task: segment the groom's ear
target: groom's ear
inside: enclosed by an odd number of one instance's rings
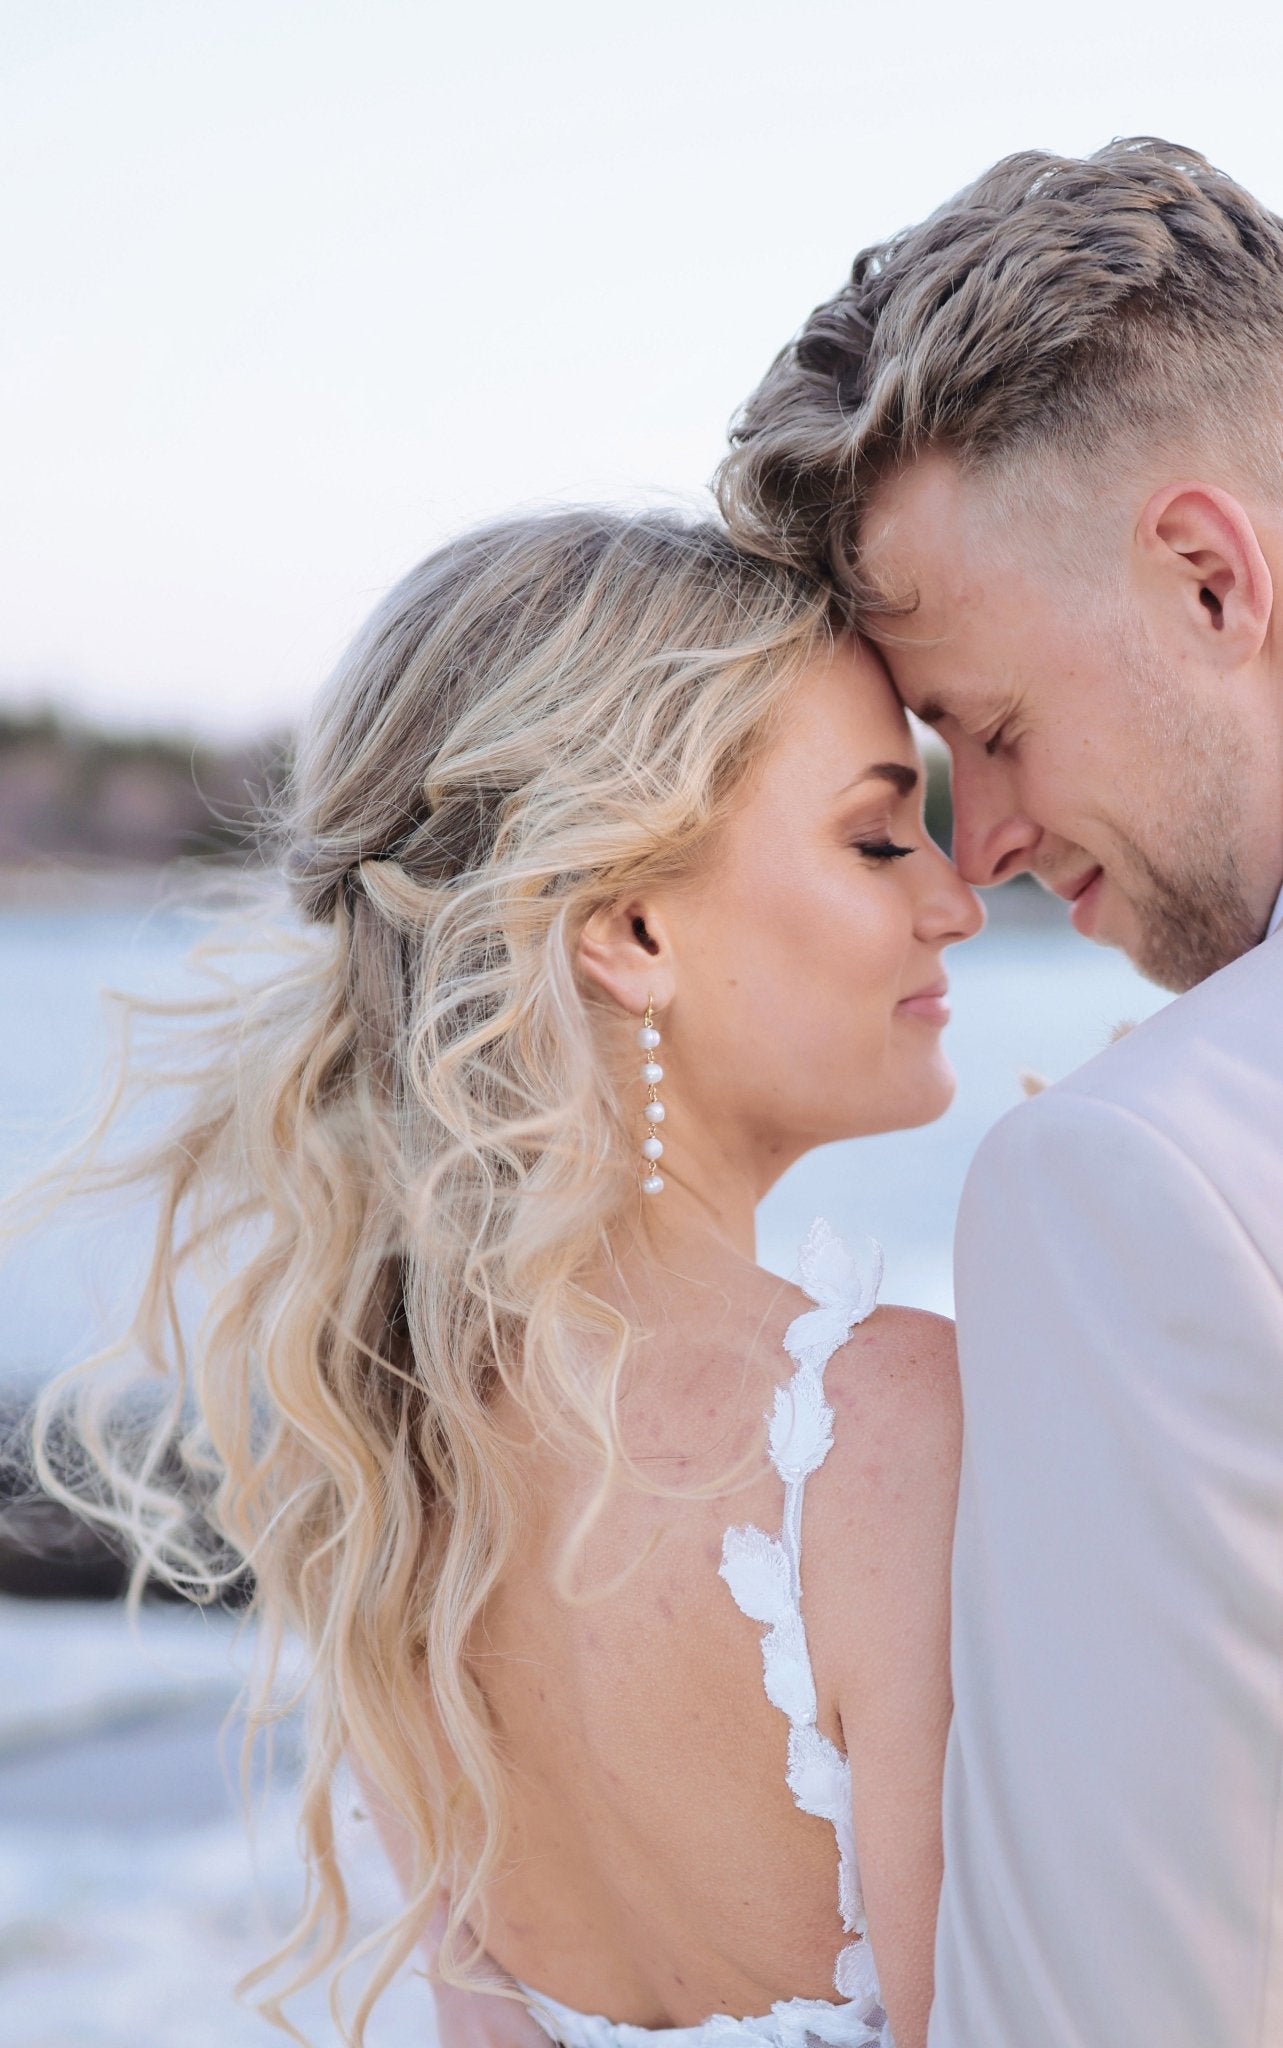
[[[1230,667],[1252,660],[1265,642],[1272,613],[1273,591],[1271,574],[1248,512],[1231,494],[1200,482],[1166,485],[1149,497],[1135,529],[1143,580],[1163,610],[1163,639],[1169,638],[1172,627],[1195,642],[1202,658]]]

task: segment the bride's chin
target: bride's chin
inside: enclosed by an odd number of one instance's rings
[[[912,1082],[887,1089],[880,1099],[871,1104],[867,1102],[840,1127],[833,1129],[827,1138],[812,1138],[811,1145],[887,1134],[895,1131],[916,1128],[938,1120],[948,1110],[956,1094],[957,1080],[952,1067],[942,1059],[929,1072],[915,1077]]]
[[[885,1131],[916,1128],[940,1119],[951,1105],[957,1092],[957,1076],[948,1062],[941,1055],[928,1071],[915,1079],[894,1104],[888,1104],[888,1120],[879,1127]]]

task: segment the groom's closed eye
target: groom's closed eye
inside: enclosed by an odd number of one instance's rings
[[[976,741],[991,759],[1002,750],[1008,739],[1011,716],[1011,709],[993,710],[988,716],[970,710],[965,718],[934,701],[929,701],[914,714],[922,723],[933,729],[950,728],[944,735],[952,747],[958,737]]]

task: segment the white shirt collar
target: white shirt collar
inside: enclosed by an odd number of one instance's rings
[[[1283,925],[1283,890],[1281,890],[1273,909],[1266,936],[1270,936]]]

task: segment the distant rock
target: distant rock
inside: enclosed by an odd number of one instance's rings
[[[188,855],[245,855],[253,852],[265,809],[279,791],[289,761],[290,738],[280,734],[230,748],[174,735],[133,735],[108,732],[44,711],[24,715],[0,714],[0,866],[14,867],[55,857],[123,865],[161,863]]]
[[[124,1597],[129,1574],[124,1547],[93,1522],[43,1491],[35,1475],[31,1458],[32,1408],[30,1399],[13,1390],[0,1401],[0,1595],[43,1600],[112,1600]],[[244,1607],[250,1597],[251,1583],[246,1573],[229,1586],[216,1604],[234,1610]],[[184,1598],[162,1582],[150,1582],[149,1597],[180,1601]],[[200,1501],[187,1474],[182,1476],[182,1485],[192,1498],[198,1523],[204,1522]],[[206,1524],[206,1553],[214,1558],[219,1552],[218,1541]],[[170,1464],[170,1477],[179,1475],[176,1458]]]

